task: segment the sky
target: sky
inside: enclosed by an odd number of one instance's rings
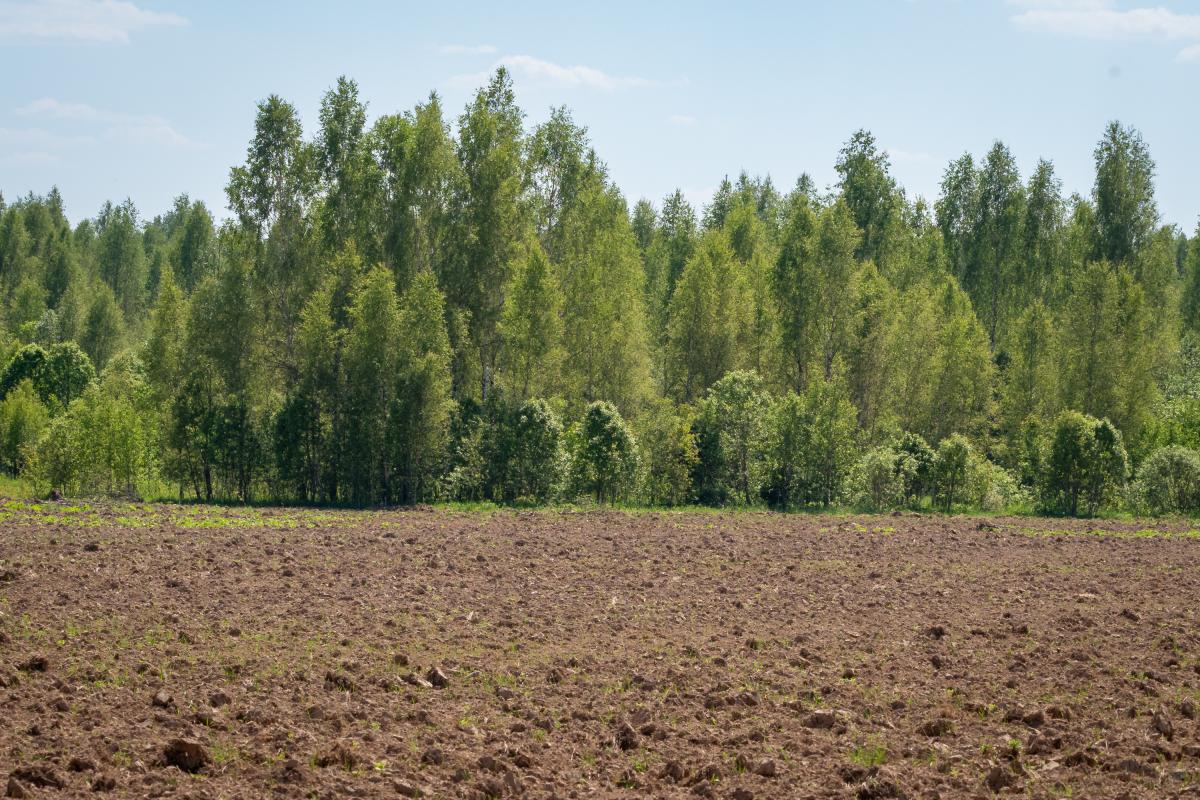
[[[224,190],[230,167],[244,160],[258,100],[277,93],[297,106],[309,136],[315,131],[320,98],[341,74],[356,80],[371,117],[410,109],[436,89],[453,118],[498,64],[510,68],[528,126],[544,120],[553,106],[567,105],[630,202],[646,197],[657,203],[678,186],[700,210],[724,175],[767,174],[784,190],[806,171],[823,187],[834,183],[837,151],[856,129],[868,128],[890,155],[894,174],[910,195],[935,200],[944,167],[963,152],[983,154],[997,138],[1008,144],[1026,177],[1040,158],[1052,160],[1067,192],[1091,192],[1095,143],[1113,118],[1139,128],[1156,162],[1159,207],[1163,221],[1194,232],[1200,211],[1200,0],[894,0],[686,3],[622,0],[601,2],[439,2],[256,0],[0,0],[0,190],[8,199],[58,186],[72,221],[96,214],[104,201],[131,198],[146,218],[164,212],[182,192],[206,202],[218,217],[228,216]]]

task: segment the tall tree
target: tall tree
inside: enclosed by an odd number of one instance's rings
[[[1113,120],[1108,126],[1094,153],[1096,176],[1093,192],[1097,219],[1095,257],[1113,262],[1128,264],[1153,231],[1157,224],[1158,212],[1154,196],[1155,165],[1140,133]]]
[[[878,149],[875,136],[865,129],[859,129],[840,151],[836,164],[839,180],[838,186],[855,224],[863,232],[855,250],[855,257],[881,262],[884,254],[884,236],[897,210],[895,181],[890,174],[890,162],[887,153]]]
[[[486,87],[480,90],[459,120],[458,152],[464,178],[456,202],[459,253],[450,272],[442,280],[450,303],[470,313],[468,324],[480,365],[480,396],[486,398],[495,377],[501,345],[498,329],[509,266],[523,237],[524,220],[521,208],[523,169],[521,155],[522,113],[516,106],[510,74],[501,66]]]

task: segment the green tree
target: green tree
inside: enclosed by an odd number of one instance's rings
[[[0,401],[0,458],[11,475],[20,475],[25,468],[30,448],[36,443],[49,421],[49,414],[30,381],[26,379],[20,383]]]
[[[508,269],[526,230],[520,195],[524,180],[521,154],[522,113],[516,105],[510,74],[501,66],[486,87],[480,90],[459,120],[458,154],[463,176],[455,202],[458,253],[442,283],[450,303],[469,312],[468,326],[480,366],[480,396],[485,399],[495,378],[501,346],[499,323],[504,303],[503,291],[508,281]]]
[[[507,493],[510,500],[543,504],[550,501],[557,487],[563,466],[562,427],[557,416],[545,400],[537,398],[524,401],[516,410],[511,423],[512,449],[508,470]]]
[[[116,354],[124,337],[125,321],[120,307],[111,289],[103,285],[97,292],[86,315],[80,343],[87,355],[98,369],[103,370],[109,359]]]
[[[605,401],[597,401],[588,405],[574,438],[573,459],[574,484],[582,491],[592,496],[597,503],[614,503],[627,492],[636,473],[638,459],[636,439],[615,407]]]
[[[738,343],[751,321],[753,313],[745,283],[736,269],[732,252],[721,233],[712,231],[705,234],[679,280],[670,305],[666,361],[667,385],[672,395],[685,402],[694,400],[723,375],[739,366],[740,358]]]
[[[638,419],[638,440],[642,456],[643,472],[641,481],[643,496],[650,505],[675,506],[684,505],[692,499],[692,475],[700,461],[691,418],[686,408],[677,409],[668,399],[653,402]]]
[[[934,494],[935,502],[939,503],[945,512],[949,513],[956,503],[962,502],[965,498],[968,487],[968,471],[974,452],[969,440],[960,434],[955,433],[944,438],[938,445],[932,467]]]
[[[887,153],[879,150],[874,136],[868,130],[858,130],[839,152],[836,164],[842,199],[855,225],[862,233],[854,242],[854,256],[858,259],[882,263],[886,260],[885,236],[898,212],[896,183],[890,174],[890,161]]]
[[[1109,123],[1094,153],[1096,176],[1093,192],[1096,210],[1096,226],[1095,257],[1114,263],[1129,265],[1134,256],[1147,240],[1157,224],[1158,212],[1154,197],[1155,165],[1139,131],[1114,121]]]
[[[1048,442],[1040,490],[1042,508],[1049,512],[1077,516],[1081,513],[1090,516],[1110,503],[1124,484],[1129,472],[1129,463],[1120,432],[1110,423],[1075,411],[1065,411],[1056,418]]]
[[[1140,509],[1156,516],[1173,513],[1192,514],[1200,510],[1200,454],[1191,449],[1177,446],[1168,446],[1154,451],[1141,466],[1132,493]]]
[[[396,366],[400,377],[395,403],[390,410],[390,446],[396,458],[397,498],[401,503],[412,503],[431,498],[442,468],[449,431],[449,419],[452,407],[449,365],[451,356],[449,339],[445,324],[445,302],[431,271],[417,274],[401,300],[397,326],[399,352]]]
[[[551,394],[559,385],[559,373],[563,356],[562,342],[562,297],[556,276],[540,245],[533,241],[527,254],[512,270],[512,283],[506,294],[505,307],[500,322],[500,333],[504,341],[504,351],[501,361],[504,386],[520,399]]]
[[[712,483],[719,487],[718,496],[736,495],[742,503],[751,504],[757,492],[760,456],[771,400],[758,373],[733,370],[711,386],[700,406],[700,414],[714,441],[712,447],[702,449],[700,468],[708,471],[712,477],[696,481],[700,485]]]
[[[343,400],[346,417],[345,448],[346,488],[352,501],[363,504],[389,501],[396,488],[388,451],[388,415],[396,398],[398,371],[400,313],[390,271],[377,267],[366,276],[355,294],[350,308],[344,360],[347,392]]]

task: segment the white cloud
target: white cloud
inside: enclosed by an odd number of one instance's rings
[[[0,157],[0,164],[16,166],[40,166],[51,165],[61,163],[61,157],[50,153],[39,151],[33,152],[23,152],[10,154]]]
[[[1200,61],[1200,44],[1196,44],[1185,48],[1177,54],[1176,60],[1180,62],[1187,62]]]
[[[188,24],[187,20],[176,14],[143,9],[126,0],[0,0],[0,38],[30,41],[64,40],[127,43],[131,33],[153,27],[176,27]]]
[[[131,114],[100,109],[87,104],[63,102],[53,98],[42,98],[15,110],[18,116],[58,120],[89,127],[105,139],[120,141],[130,141],[145,144],[154,144],[178,148],[196,147],[200,145],[176,130],[168,120],[160,116]]]
[[[684,114],[673,114],[668,117],[668,122],[674,125],[684,127],[689,127],[695,124],[697,120],[692,116]]]
[[[40,149],[60,149],[96,143],[96,139],[90,136],[82,135],[66,135],[40,128],[12,128],[0,127],[0,144],[9,147],[36,147]]]
[[[448,44],[450,45],[441,45],[436,48],[439,53],[450,55],[460,55],[465,54],[469,55],[490,54],[495,54],[499,50],[493,45],[488,44],[474,45]]]
[[[566,66],[527,55],[506,55],[497,60],[489,71],[455,76],[450,79],[450,84],[460,88],[472,88],[486,83],[491,73],[500,66],[506,67],[513,75],[515,79],[526,83],[568,88],[582,88],[608,92],[628,88],[652,86],[655,82],[644,78],[614,76],[595,68],[582,65]]]
[[[1179,13],[1161,6],[1147,6],[1122,9],[1112,0],[1009,0],[1013,4],[1026,9],[1010,17],[1011,22],[1021,30],[1080,38],[1114,41],[1151,41],[1192,42],[1177,54],[1177,61],[1200,60],[1200,14]]]

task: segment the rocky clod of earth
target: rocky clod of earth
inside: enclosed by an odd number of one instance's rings
[[[624,722],[618,728],[616,734],[616,741],[619,748],[626,751],[636,749],[639,744],[639,735],[636,729],[628,722]]]
[[[56,789],[63,789],[66,785],[62,776],[50,766],[42,764],[23,766],[13,770],[10,777],[28,786]]]
[[[162,752],[163,759],[166,763],[188,773],[196,773],[211,762],[208,752],[199,742],[189,739],[180,738],[173,740],[166,745]]]
[[[1194,784],[1200,769],[1200,647],[1191,600],[1200,596],[1200,540],[1193,522],[994,518],[986,520],[933,516],[843,517],[724,513],[379,510],[199,507],[90,503],[33,511],[7,505],[0,543],[0,595],[0,792],[35,797],[254,798],[413,797],[506,800],[630,800],[634,798],[741,800],[956,800],[994,797],[1199,800]]]
[[[829,710],[818,710],[810,713],[804,718],[803,723],[805,727],[815,729],[830,729],[834,727],[837,721],[836,713]]]

